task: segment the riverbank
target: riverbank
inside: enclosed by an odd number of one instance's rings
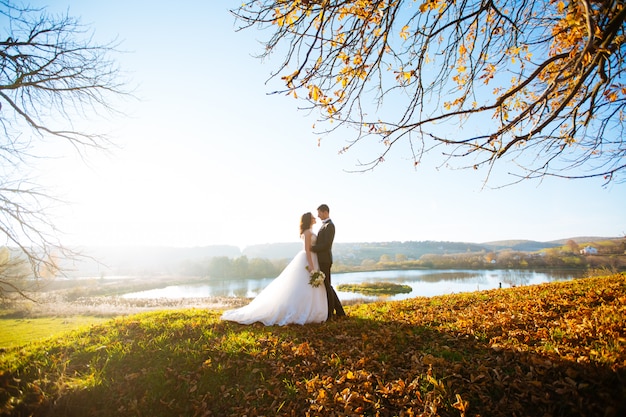
[[[124,277],[104,279],[96,278],[89,278],[77,280],[54,279],[40,283],[37,287],[37,291],[25,292],[29,299],[17,296],[10,301],[6,301],[0,310],[0,316],[20,318],[55,317],[68,317],[78,315],[100,317],[113,317],[165,309],[198,308],[216,309],[239,305],[246,301],[227,297],[214,297],[190,299],[125,299],[121,297],[125,292],[142,291],[172,285],[197,284],[206,280],[197,278],[164,277]]]
[[[121,295],[131,292],[144,291],[170,286],[206,284],[206,278],[173,277],[125,277],[113,279],[52,280],[39,287],[39,291],[26,293],[29,299],[18,297],[4,303],[0,308],[0,317],[19,318],[66,317],[78,316],[115,317],[154,311],[197,308],[195,309],[219,310],[239,307],[249,303],[250,299],[242,297],[222,296],[179,298],[158,297],[154,298],[126,298]],[[343,304],[348,305],[368,301],[364,300],[351,300]]]
[[[271,278],[254,279],[211,280],[206,278],[166,276],[152,277],[136,276],[130,277],[90,278],[66,280],[58,279],[41,282],[37,292],[27,293],[33,301],[17,297],[12,303],[3,305],[0,313],[14,317],[38,317],[84,315],[99,317],[111,317],[164,309],[192,308],[219,309],[233,308],[245,304],[271,282]],[[491,289],[530,285],[559,280],[573,279],[572,272],[551,270],[543,272],[520,270],[400,270],[396,271],[375,271],[333,274],[333,283],[343,304],[347,305],[379,301],[389,301],[417,297],[428,297],[445,294],[471,292]],[[358,292],[340,291],[347,284],[348,288],[364,286],[399,285],[407,290],[397,294],[388,293],[375,295]]]

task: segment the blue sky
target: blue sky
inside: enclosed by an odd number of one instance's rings
[[[626,232],[626,184],[615,184],[603,189],[601,180],[573,181],[550,179],[498,189],[483,187],[484,172],[442,170],[427,161],[416,170],[401,147],[373,172],[350,173],[358,162],[372,155],[372,147],[366,144],[340,156],[338,152],[354,134],[345,130],[322,140],[320,147],[312,128],[315,117],[297,109],[301,103],[290,97],[266,94],[280,87],[279,83],[265,83],[281,56],[262,61],[252,56],[262,51],[259,41],[269,34],[252,29],[237,34],[229,8],[240,5],[235,2],[200,2],[187,0],[171,3],[148,1],[91,1],[55,1],[53,10],[66,11],[91,27],[101,42],[117,38],[125,52],[116,58],[134,86],[137,99],[116,103],[126,116],[112,116],[98,123],[90,121],[88,125],[106,131],[117,145],[108,155],[93,153],[84,161],[68,149],[54,146],[56,158],[41,162],[42,181],[73,204],[57,208],[54,216],[66,243],[90,245],[140,245],[185,247],[226,244],[244,247],[251,244],[298,241],[299,215],[327,202],[337,227],[336,242],[431,240],[481,242],[508,239],[527,239],[545,241],[578,236],[623,236]]]

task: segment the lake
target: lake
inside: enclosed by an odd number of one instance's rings
[[[331,274],[334,288],[341,284],[387,282],[409,285],[413,290],[409,293],[386,296],[366,296],[357,293],[336,291],[341,301],[357,299],[376,300],[398,300],[422,296],[428,297],[456,293],[478,291],[516,286],[534,285],[548,282],[569,280],[586,275],[585,271],[563,271],[493,270],[395,270],[391,271],[356,272]],[[274,279],[266,278],[264,279],[233,279],[207,282],[207,284],[179,285],[126,294],[122,298],[140,299],[167,298],[174,299],[185,298],[228,297],[253,298]]]

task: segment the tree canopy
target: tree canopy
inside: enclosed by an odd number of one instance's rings
[[[279,91],[309,102],[307,108],[319,110],[323,134],[347,125],[356,129],[353,139],[341,151],[347,151],[365,141],[374,141],[380,147],[359,168],[372,169],[385,160],[389,152],[403,144],[417,167],[426,155],[437,154],[438,164],[452,167],[486,169],[487,178],[492,169],[504,167],[515,181],[546,176],[573,178],[603,177],[606,183],[624,180],[626,145],[623,139],[626,96],[624,77],[624,29],[626,13],[625,1],[579,0],[390,0],[253,0],[233,10],[243,29],[255,27],[269,31],[261,57],[278,54],[281,60],[271,77],[283,79],[285,88]]]

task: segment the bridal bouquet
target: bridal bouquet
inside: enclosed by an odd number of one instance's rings
[[[317,287],[323,283],[325,279],[325,275],[324,272],[320,271],[313,271],[311,272],[310,273],[310,277],[309,284],[314,287]]]

